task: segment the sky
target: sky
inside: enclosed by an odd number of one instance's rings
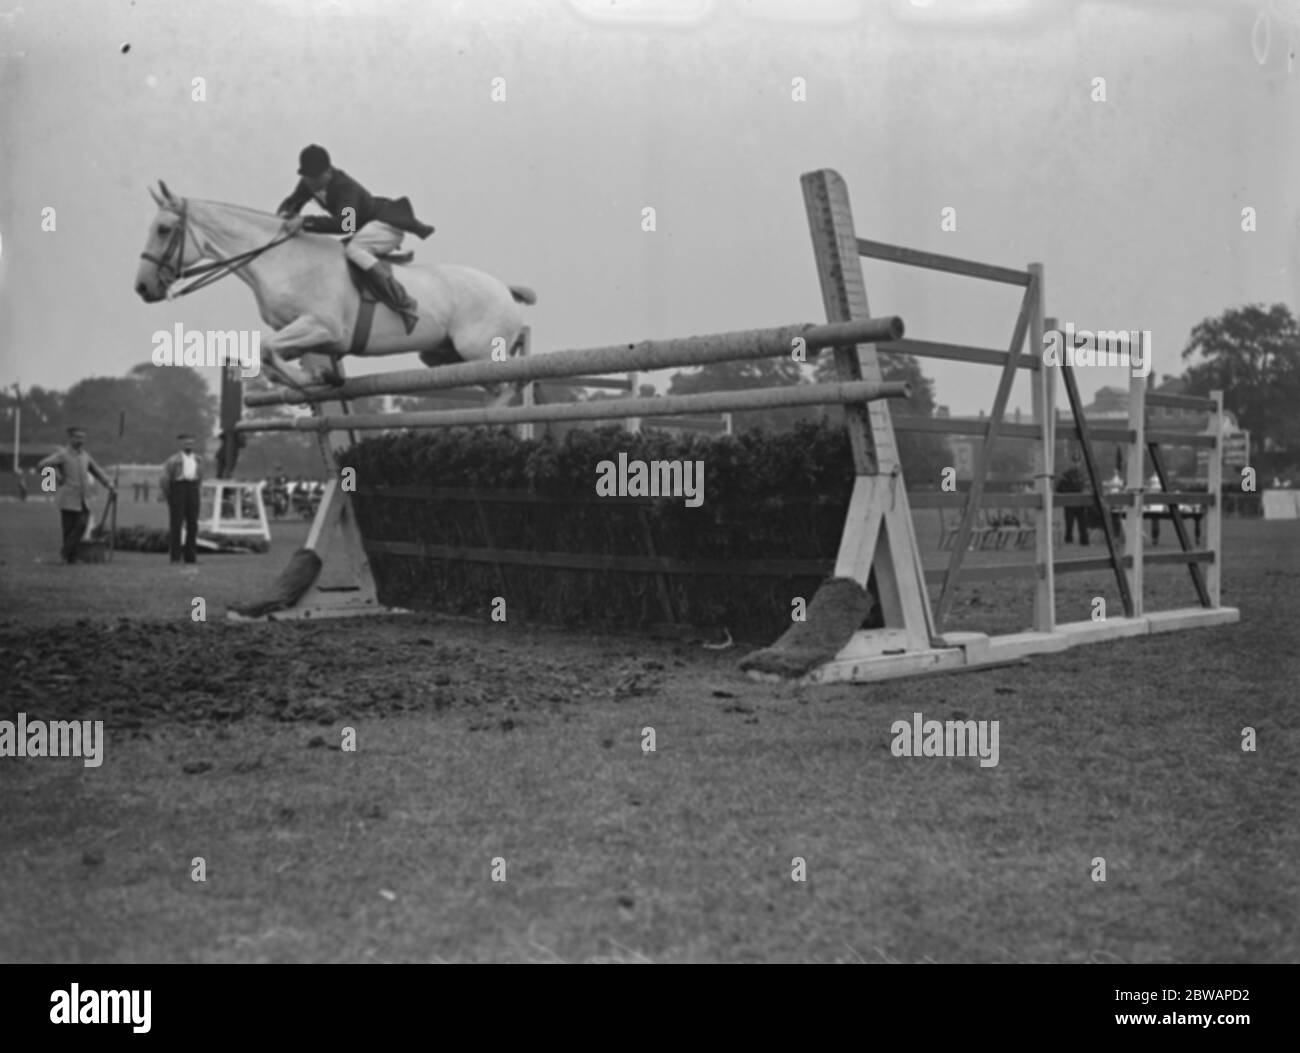
[[[146,188],[161,177],[175,193],[271,209],[294,187],[298,150],[315,141],[375,194],[411,197],[418,216],[438,229],[428,241],[407,238],[420,260],[470,264],[539,293],[528,313],[534,352],[824,319],[799,184],[800,173],[830,166],[847,179],[860,236],[1008,266],[1044,264],[1047,313],[1084,327],[1151,330],[1157,374],[1182,372],[1181,352],[1195,323],[1245,303],[1296,303],[1300,285],[1300,54],[1300,7],[1294,0],[1087,2],[1068,0],[663,0],[659,2],[366,0],[0,0],[0,187],[0,383],[66,388],[85,376],[121,375],[150,356],[156,330],[254,328],[260,325],[250,290],[232,278],[177,302],[145,305],[132,289],[153,207]],[[1014,289],[867,261],[865,277],[873,313],[902,315],[911,337],[1006,347],[1016,313]],[[925,360],[939,402],[960,415],[990,408],[997,370]],[[1079,378],[1084,395],[1127,381],[1118,370],[1086,370]],[[414,358],[378,359],[374,368],[412,368]],[[656,209],[657,230],[642,230],[644,207]],[[956,209],[956,230],[940,229],[944,209]],[[1255,209],[1255,231],[1241,230],[1244,207]],[[505,101],[493,101],[493,78],[504,78]],[[41,230],[45,208],[54,208],[55,230]],[[794,99],[794,78],[805,78],[806,100]],[[1011,404],[1029,408],[1023,381]]]

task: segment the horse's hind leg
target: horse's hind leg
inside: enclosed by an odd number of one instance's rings
[[[435,346],[419,352],[418,356],[422,364],[431,368],[439,366],[458,363],[464,360],[449,337]]]
[[[419,352],[418,356],[422,364],[431,368],[481,359],[471,359],[461,354],[449,338],[435,347]],[[494,383],[487,383],[480,385],[489,396],[488,406],[494,408],[505,406],[512,404],[517,386]]]
[[[482,359],[497,360],[497,349],[503,349],[508,358],[518,356],[523,348],[522,334],[521,329],[516,329],[513,333],[496,331],[480,343],[480,347],[485,348]],[[489,396],[489,408],[501,408],[523,403],[524,381],[482,384]]]

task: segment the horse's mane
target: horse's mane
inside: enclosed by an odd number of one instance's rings
[[[161,202],[161,208],[178,215],[185,204],[207,205],[238,212],[264,219],[275,220],[280,219],[276,214],[247,206],[226,202],[189,197],[181,197]]]
[[[196,204],[210,205],[221,208],[250,214],[264,219],[278,219],[275,213],[247,206],[226,202],[217,201],[209,199],[190,198],[186,199]]]

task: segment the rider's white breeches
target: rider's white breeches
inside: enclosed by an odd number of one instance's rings
[[[364,225],[350,240],[345,247],[346,257],[362,270],[368,270],[374,266],[377,261],[377,255],[392,252],[399,248],[404,237],[403,231],[381,221],[374,220]]]

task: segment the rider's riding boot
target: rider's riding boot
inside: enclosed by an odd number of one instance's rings
[[[412,332],[418,321],[418,303],[408,295],[403,287],[394,277],[388,264],[382,261],[377,261],[374,266],[364,272],[369,286],[383,302],[396,311],[402,318],[407,334]]]

